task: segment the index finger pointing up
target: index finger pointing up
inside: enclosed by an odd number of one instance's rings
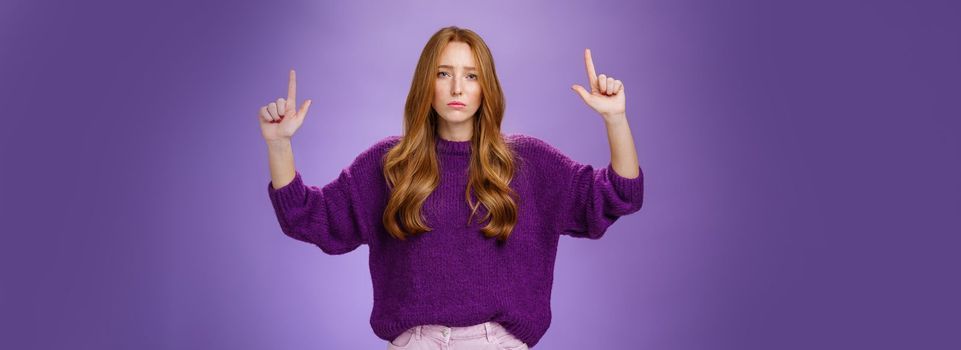
[[[287,101],[294,106],[296,106],[296,76],[295,72],[292,68],[289,73],[289,77],[288,94]]]
[[[592,58],[591,54],[590,49],[585,49],[584,57],[585,61],[586,68],[589,79],[590,85],[593,93],[600,90],[597,84],[597,78]]]

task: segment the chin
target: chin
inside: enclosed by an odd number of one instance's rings
[[[450,123],[459,123],[467,121],[473,118],[473,113],[470,114],[466,113],[452,113],[448,115],[441,115],[441,118]]]

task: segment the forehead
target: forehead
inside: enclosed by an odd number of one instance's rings
[[[475,66],[472,50],[468,44],[461,42],[449,42],[441,52],[439,65],[462,66]]]

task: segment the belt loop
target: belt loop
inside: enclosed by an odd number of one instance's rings
[[[420,340],[422,335],[422,327],[421,325],[414,327],[417,329],[415,330],[416,336],[415,340]]]
[[[496,342],[495,341],[490,322],[485,322],[484,325],[488,342],[492,344]]]

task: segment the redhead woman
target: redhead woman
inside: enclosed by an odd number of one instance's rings
[[[625,89],[621,81],[604,74],[596,75],[590,50],[583,52],[590,88],[573,85],[572,90],[602,118],[610,145],[611,161],[600,169],[574,161],[549,144],[533,136],[500,131],[506,104],[496,73],[493,57],[486,43],[472,30],[452,26],[440,29],[428,41],[415,68],[403,115],[403,134],[384,137],[359,154],[334,180],[320,187],[306,185],[294,165],[291,139],[306,118],[312,100],[297,104],[295,71],[290,70],[288,95],[261,107],[258,118],[268,150],[271,179],[266,188],[282,232],[291,238],[318,246],[327,255],[345,254],[362,245],[368,245],[374,298],[370,321],[374,333],[385,341],[388,349],[526,349],[534,347],[546,332],[551,321],[550,298],[558,242],[561,235],[598,240],[619,217],[639,211],[643,200],[643,178],[625,110]]]

